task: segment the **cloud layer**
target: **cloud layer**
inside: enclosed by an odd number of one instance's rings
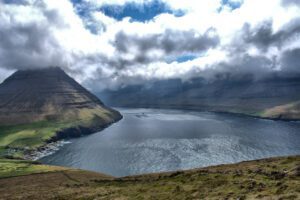
[[[58,1],[48,0],[0,0],[0,70],[2,79],[14,70],[33,68],[42,68],[52,66],[60,66],[82,83],[96,91],[106,88],[116,88],[129,84],[141,83],[146,80],[156,79],[179,78],[186,80],[194,76],[212,77],[219,73],[243,74],[248,73],[259,76],[275,71],[282,73],[300,73],[300,2],[296,0],[230,0],[226,1],[218,0],[201,0],[197,1],[189,0],[156,0],[164,9],[148,6],[155,0],[88,0],[76,1],[62,0]],[[138,16],[128,12],[128,16],[137,16],[137,18],[126,17],[126,13],[122,13],[122,18],[114,17],[112,9],[116,7],[121,8],[129,4],[135,6],[143,12],[142,7],[146,5],[148,14],[153,9],[160,9],[156,16],[148,20],[139,20]],[[110,16],[104,15],[103,6],[110,9]],[[192,57],[183,61],[177,61],[183,57]],[[174,14],[178,10],[182,11],[181,15]]]

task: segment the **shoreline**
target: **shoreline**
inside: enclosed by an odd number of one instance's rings
[[[177,106],[162,106],[149,105],[145,106],[112,106],[116,108],[131,109],[158,109],[177,110],[189,111],[200,112],[209,112],[219,114],[227,114],[245,117],[252,118],[268,120],[274,121],[291,122],[300,122],[300,119],[279,118],[264,117],[256,115],[243,113],[241,112],[220,111],[214,110],[205,109],[190,107],[192,108]]]
[[[26,160],[37,161],[40,159],[53,154],[61,149],[61,147],[62,147],[67,144],[71,144],[73,142],[62,140],[59,141],[48,143],[39,148],[35,150],[32,150],[24,155],[24,159]]]
[[[101,131],[115,123],[116,123],[124,117],[122,117],[111,123],[104,126],[96,127],[90,127],[92,128],[77,126],[79,127],[72,127],[59,131],[50,139],[43,145],[33,150],[25,151],[23,159],[28,160],[36,161],[44,157],[51,155],[60,150],[60,148],[67,144],[72,143],[67,139],[77,138],[96,133]],[[207,112],[232,115],[244,117],[259,119],[275,121],[290,122],[300,122],[300,119],[298,120],[281,119],[261,117],[253,115],[243,113],[239,113],[224,111],[213,111],[198,109],[191,108],[175,107],[170,107],[149,106],[145,107],[116,107],[122,109],[137,109],[141,108],[148,109],[158,109],[179,110],[199,112]]]
[[[82,126],[72,127],[67,128],[56,132],[54,136],[49,139],[45,141],[45,143],[38,147],[34,149],[29,149],[23,148],[25,149],[15,148],[8,148],[7,151],[10,152],[16,152],[20,151],[23,152],[23,156],[21,158],[25,160],[36,161],[42,158],[50,155],[58,151],[63,146],[66,144],[71,143],[68,139],[78,138],[81,137],[99,132],[123,119],[123,115],[121,117],[108,124],[98,126],[86,127]],[[9,158],[12,156],[8,155],[6,156]]]

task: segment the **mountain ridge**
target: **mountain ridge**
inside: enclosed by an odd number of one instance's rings
[[[289,106],[285,106],[291,104],[295,105],[300,99],[300,77],[298,74],[292,75],[280,76],[276,73],[266,78],[257,80],[250,76],[231,77],[212,80],[208,80],[203,78],[195,78],[188,81],[182,81],[179,79],[159,80],[138,85],[127,86],[116,90],[106,90],[98,93],[102,100],[112,106],[121,107],[134,107],[184,109],[204,111],[223,112],[245,114],[251,116],[274,119],[293,120],[299,120],[300,116],[298,106],[293,106],[294,110]],[[281,111],[275,113],[273,109],[279,106],[286,109],[275,109]]]

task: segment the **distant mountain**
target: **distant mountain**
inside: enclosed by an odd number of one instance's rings
[[[24,154],[24,149],[35,149],[43,146],[45,142],[56,140],[67,137],[79,136],[100,130],[112,123],[121,119],[122,117],[120,113],[106,106],[94,95],[84,88],[59,68],[46,68],[48,69],[25,70],[15,72],[0,85],[0,155],[4,152],[11,154],[7,149],[16,149]]]
[[[299,105],[300,97],[300,76],[296,74],[283,75],[273,74],[263,79],[256,79],[250,75],[238,76],[221,76],[211,80],[200,78],[195,78],[184,82],[179,79],[160,80],[147,83],[140,85],[133,85],[122,88],[115,91],[111,90],[106,90],[98,94],[104,99],[102,100],[110,105],[122,107],[142,107],[173,108],[208,111],[227,112],[238,113],[263,117],[270,118],[293,119],[300,119],[300,106],[287,106],[290,105]]]

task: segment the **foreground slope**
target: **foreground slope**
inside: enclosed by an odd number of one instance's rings
[[[165,199],[254,199],[300,199],[300,155],[291,157],[273,158],[227,165],[223,165],[192,170],[134,176],[119,178],[115,178],[101,174],[79,170],[50,166],[41,165],[24,161],[0,160],[0,199]]]
[[[36,148],[42,146],[44,142],[57,140],[65,137],[74,136],[78,136],[100,130],[106,126],[121,119],[120,113],[112,109],[107,107],[96,97],[70,77],[65,72],[59,68],[49,68],[43,69],[18,71],[5,80],[0,86],[0,153],[4,151],[3,149],[11,149],[20,150]]]

